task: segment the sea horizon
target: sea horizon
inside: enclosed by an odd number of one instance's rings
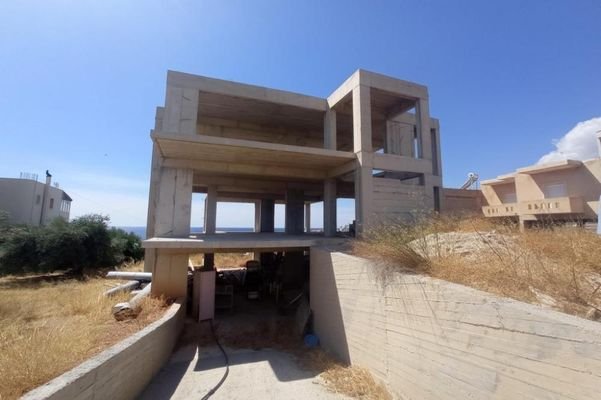
[[[121,229],[129,233],[133,233],[142,239],[146,239],[146,226],[113,226],[116,228]],[[255,230],[251,227],[218,227],[216,230],[219,232],[252,232]],[[203,233],[204,229],[201,225],[196,227],[191,227],[191,234],[198,234]],[[276,232],[284,232],[284,227],[277,227],[273,230]],[[319,232],[323,230],[320,228],[313,228],[312,231],[315,232]]]

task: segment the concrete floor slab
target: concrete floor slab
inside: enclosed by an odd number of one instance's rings
[[[292,355],[278,350],[268,349],[253,350],[249,349],[226,349],[230,362],[230,370],[227,379],[211,399],[315,399],[344,399],[348,397],[329,392],[322,384],[316,372],[301,368]],[[168,363],[151,382],[139,398],[143,400],[186,399],[200,399],[212,389],[221,379],[225,371],[225,359],[217,346],[203,347],[199,348],[196,344],[189,344],[178,349],[172,356]]]

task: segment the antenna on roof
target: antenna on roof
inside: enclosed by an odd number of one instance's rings
[[[479,175],[476,173],[471,172],[467,174],[467,179],[464,183],[460,188],[461,189],[471,189],[476,185],[477,187],[477,183],[479,179]]]

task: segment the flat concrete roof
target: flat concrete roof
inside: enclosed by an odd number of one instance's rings
[[[172,86],[197,89],[202,92],[219,94],[241,98],[253,99],[261,101],[287,105],[300,108],[311,109],[325,112],[327,109],[327,101],[322,98],[276,89],[207,77],[198,75],[169,70],[167,74],[167,84]]]
[[[551,163],[536,165],[526,167],[517,169],[517,173],[532,174],[542,173],[578,167],[582,165],[582,162],[577,160],[564,160],[560,161]]]
[[[258,170],[249,167],[265,167],[259,171],[262,176],[269,176],[271,172],[286,176],[286,168],[290,169],[290,176],[295,176],[299,170],[306,178],[325,179],[329,170],[355,160],[355,153],[332,150],[298,146],[268,143],[238,139],[233,139],[201,135],[177,135],[154,132],[150,135],[157,145],[162,156],[168,159],[189,161],[189,167],[194,169],[194,162],[202,167],[199,163],[221,163],[216,167],[223,166],[224,172],[233,172],[245,174],[256,174]]]
[[[345,238],[328,237],[318,234],[289,235],[284,233],[229,233],[204,234],[192,235],[187,238],[151,238],[143,241],[143,248],[186,250],[201,252],[236,252],[262,250],[267,251],[290,250],[298,250],[307,249],[313,246],[342,246],[349,240]]]

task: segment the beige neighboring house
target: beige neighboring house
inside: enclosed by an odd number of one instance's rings
[[[21,178],[0,178],[0,210],[8,213],[10,223],[37,226],[44,225],[56,218],[62,218],[69,221],[70,208],[72,199],[68,194],[61,189],[51,184],[51,175],[47,173],[46,182],[42,183],[37,181],[37,175],[27,174],[21,174]]]
[[[337,235],[337,198],[354,199],[356,230],[359,234],[375,220],[397,218],[410,218],[413,212],[439,210],[443,205],[439,122],[430,117],[428,90],[426,86],[358,69],[326,98],[322,98],[172,71],[168,71],[165,106],[157,108],[155,126],[151,134],[153,149],[147,230],[145,268],[153,272],[153,293],[176,297],[186,294],[188,254],[205,252],[205,267],[211,267],[211,254],[215,252],[293,250],[301,254],[312,246]],[[255,205],[255,234],[216,234],[217,202],[249,202]],[[203,235],[190,236],[192,193],[206,193]],[[310,225],[310,204],[323,201],[323,234],[313,234]],[[274,233],[274,207],[276,203],[285,205],[285,234]]]
[[[484,215],[491,218],[512,218],[518,220],[523,227],[540,221],[556,221],[593,222],[598,220],[601,191],[601,158],[583,161],[573,160],[565,160],[547,164],[535,165],[517,169],[514,173],[499,176],[495,178],[481,182],[481,190],[488,204],[482,207]]]

